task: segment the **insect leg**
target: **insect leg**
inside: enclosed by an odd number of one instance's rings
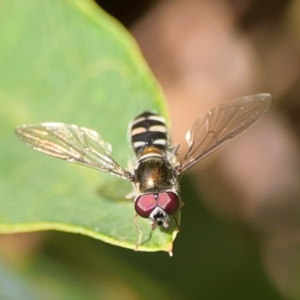
[[[175,156],[179,153],[177,153],[180,146],[180,144],[177,144],[172,148],[171,153]]]
[[[137,229],[139,233],[138,241],[137,242],[136,246],[134,250],[137,251],[138,251],[139,246],[141,245],[143,234],[143,232],[137,221],[137,217],[140,215],[136,214],[135,214],[134,218],[134,222]]]
[[[132,191],[125,196],[126,199],[130,199],[134,198],[138,195],[138,191],[135,186],[134,184],[132,190]]]
[[[175,215],[173,215],[173,218],[175,222],[177,228],[177,232],[181,231],[180,230],[180,225],[178,223],[177,219]]]
[[[180,230],[180,226],[177,220],[176,215],[175,213],[173,216],[173,218],[177,228],[177,232],[181,231]],[[177,213],[181,210],[185,203],[186,202],[184,202],[181,200],[179,209],[178,209]]]
[[[168,151],[167,152],[167,156],[168,160],[172,161],[173,159],[176,163],[177,162],[177,158],[176,158],[178,154],[179,153],[177,153],[180,146],[180,144],[177,144]]]

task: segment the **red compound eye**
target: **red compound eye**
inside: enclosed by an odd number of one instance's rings
[[[178,195],[172,192],[165,192],[163,193],[159,193],[158,196],[157,205],[165,211],[168,215],[172,215],[173,214],[178,210],[179,206],[179,200]]]
[[[135,202],[135,209],[138,215],[144,218],[148,218],[151,213],[155,208],[157,205],[157,203],[155,199],[154,194],[145,194],[138,197]]]

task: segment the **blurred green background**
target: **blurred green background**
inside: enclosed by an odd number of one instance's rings
[[[300,6],[298,1],[207,1],[187,0],[165,1],[97,1],[102,8],[121,22],[134,36],[167,98],[168,111],[160,90],[132,41],[120,27],[100,12],[96,4],[88,1],[28,0],[21,2],[0,0],[0,96],[1,172],[0,183],[2,232],[26,230],[18,221],[24,219],[32,225],[27,230],[46,229],[34,221],[62,222],[67,215],[67,226],[58,229],[90,235],[99,219],[104,221],[100,233],[114,241],[128,234],[124,243],[127,248],[135,244],[135,231],[131,204],[122,201],[101,203],[96,190],[116,183],[110,176],[39,155],[18,142],[13,134],[12,128],[28,122],[57,121],[76,124],[99,130],[105,140],[112,143],[114,157],[124,168],[132,152],[126,141],[127,122],[143,109],[155,109],[171,117],[173,142],[182,144],[181,155],[186,151],[184,135],[193,119],[202,112],[231,98],[258,92],[271,92],[274,100],[271,113],[254,128],[203,162],[183,178],[181,188],[183,201],[181,232],[175,240],[172,259],[166,252],[136,252],[81,235],[55,231],[42,231],[30,233],[4,234],[0,235],[0,299],[216,299],[300,299],[298,258],[300,241],[299,219],[300,215],[299,197],[300,67],[299,25]],[[153,250],[170,244],[170,237],[155,232]],[[131,187],[124,185],[117,194],[118,200]],[[121,46],[111,47],[115,41]]]

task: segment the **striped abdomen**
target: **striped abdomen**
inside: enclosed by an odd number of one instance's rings
[[[131,140],[135,153],[139,156],[142,150],[147,147],[153,146],[164,152],[166,149],[168,142],[168,136],[166,126],[165,119],[155,113],[149,112],[144,112],[136,117],[133,121],[131,125]]]

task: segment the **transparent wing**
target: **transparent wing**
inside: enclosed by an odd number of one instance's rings
[[[236,99],[235,101],[222,104],[199,116],[192,124],[186,135],[186,138],[189,148],[185,158],[182,163],[178,168],[178,172],[180,173],[186,170],[211,153],[226,142],[245,131],[253,125],[269,110],[271,103],[271,95],[265,93],[263,94],[257,94]]]
[[[132,180],[132,176],[131,173],[125,170],[114,161],[111,157],[111,145],[103,141],[98,133],[90,129],[62,123],[48,122],[50,123],[45,123],[30,125],[24,125],[15,129],[16,134],[19,140],[36,150],[51,156],[80,164],[106,172],[110,173],[128,180]]]

